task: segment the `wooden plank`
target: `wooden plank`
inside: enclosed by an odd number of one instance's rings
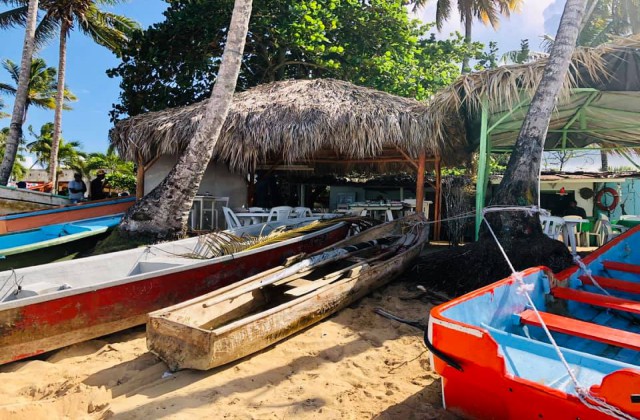
[[[603,267],[608,270],[612,270],[632,273],[636,274],[640,274],[640,265],[624,263],[613,261],[603,261]]]
[[[578,302],[611,309],[640,314],[640,302],[630,300],[611,296],[572,289],[563,287],[556,287],[551,289],[551,294],[556,298],[574,301]]]
[[[592,276],[593,278],[602,288],[607,289],[636,294],[640,294],[640,283],[633,282],[621,280],[613,278],[604,277],[600,276]],[[578,277],[584,285],[595,285],[589,276],[585,275]]]
[[[584,338],[616,346],[630,349],[640,351],[640,335],[635,333],[578,320],[558,315],[543,312],[539,312],[543,321],[549,330]],[[533,310],[526,310],[520,314],[520,318],[523,324],[541,327],[541,323]]]
[[[286,282],[286,285],[292,287],[300,287],[307,286],[314,283],[315,282],[311,280],[301,279],[295,279],[295,280],[288,282]]]

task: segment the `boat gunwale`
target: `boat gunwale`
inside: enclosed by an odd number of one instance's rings
[[[135,197],[125,197],[116,199],[99,200],[91,202],[87,202],[71,204],[67,204],[53,208],[11,213],[4,215],[0,215],[0,222],[14,220],[24,218],[53,214],[67,212],[73,212],[92,208],[108,206],[135,201]]]
[[[49,293],[2,302],[0,300],[0,312],[20,307],[99,290],[172,274],[182,271],[194,269],[235,259],[293,244],[332,232],[345,226],[346,222],[342,221],[317,231],[293,238],[249,250],[244,250],[233,254],[207,259],[189,259],[185,258],[186,262],[182,265],[164,268],[144,273],[119,278],[76,288],[71,288]],[[95,256],[100,259],[105,260],[117,258],[117,254],[127,253],[133,251],[140,251],[141,256],[146,250],[139,248],[126,250]],[[30,273],[23,274],[23,270],[33,268],[40,272],[47,264],[15,270],[4,270],[0,275],[7,273],[10,277],[13,273],[27,275]],[[51,264],[73,264],[80,260],[59,261]],[[82,262],[88,261],[85,257]],[[312,219],[311,222],[319,219]],[[190,240],[195,238],[185,238]]]

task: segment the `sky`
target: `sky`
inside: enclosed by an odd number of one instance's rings
[[[85,152],[106,152],[108,145],[108,132],[112,125],[108,114],[113,104],[118,102],[119,80],[107,77],[106,70],[118,66],[118,59],[106,49],[97,45],[87,37],[77,32],[73,32],[68,43],[66,85],[79,99],[72,104],[73,110],[63,113],[63,137],[68,141],[80,141]],[[500,26],[497,30],[479,23],[474,24],[473,39],[487,44],[491,41],[496,41],[501,53],[518,49],[521,39],[528,39],[531,50],[539,50],[543,33],[555,34],[565,1],[561,0],[525,0],[521,11],[501,20]],[[144,28],[163,20],[163,12],[168,5],[164,0],[130,0],[125,3],[105,9],[135,19]],[[8,58],[16,62],[20,61],[24,32],[21,28],[3,31],[0,47],[0,59]],[[38,110],[31,108],[25,128],[31,124],[36,132],[45,122],[53,121],[53,111]],[[40,54],[49,66],[58,67],[57,40],[53,40]],[[455,12],[438,36],[445,37],[455,31],[462,31],[459,16]],[[435,0],[431,0],[428,6],[416,12],[416,16],[425,22],[435,21]],[[3,111],[10,113],[13,105],[12,97],[4,97],[5,107]],[[0,69],[0,81],[12,83],[4,69]],[[576,169],[582,168],[589,160],[570,164]],[[9,118],[0,121],[0,127],[9,124]],[[0,12],[9,9],[5,6],[0,8]]]

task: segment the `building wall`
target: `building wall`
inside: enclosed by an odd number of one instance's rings
[[[229,197],[229,206],[233,208],[240,207],[246,205],[247,193],[247,184],[242,175],[230,172],[226,165],[216,162],[210,162],[204,175],[199,189],[197,195],[205,195],[209,194],[216,197]],[[165,155],[156,161],[145,173],[145,178],[144,193],[147,194],[162,181],[173,167],[177,161],[176,157]]]

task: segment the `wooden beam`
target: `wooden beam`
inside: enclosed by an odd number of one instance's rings
[[[441,231],[441,208],[442,200],[441,177],[441,159],[439,155],[437,155],[435,165],[435,189],[434,218],[435,222],[434,231],[434,240],[439,240]]]
[[[137,164],[136,185],[136,199],[139,200],[144,196],[144,181],[145,167],[144,162],[140,153],[138,153],[137,160],[138,160]]]
[[[424,151],[421,151],[419,155],[417,175],[416,178],[416,212],[423,212],[424,190],[425,169],[426,163],[426,155]]]
[[[409,164],[413,166],[415,170],[419,170],[418,165],[414,159],[413,159],[400,148],[401,147],[396,146],[395,147],[400,154],[406,159]]]
[[[247,188],[247,208],[251,207],[254,205],[255,193],[255,170],[251,169],[249,173],[249,180]]]

